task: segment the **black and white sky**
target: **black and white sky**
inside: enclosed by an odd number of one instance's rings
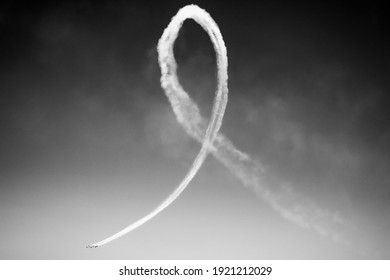
[[[0,259],[390,259],[390,154],[389,29],[388,9],[380,1],[302,1],[257,1],[145,1],[53,1],[24,3],[16,1],[1,1],[0,9]],[[165,27],[180,8],[192,2],[208,11],[219,26],[227,47],[229,63],[229,99],[221,131],[237,148],[263,163],[276,185],[285,186],[297,196],[340,216],[348,227],[340,229],[344,241],[339,242],[310,228],[303,228],[280,215],[263,199],[246,187],[210,155],[187,190],[174,204],[144,226],[106,246],[93,250],[84,248],[88,244],[106,238],[152,210],[175,188],[187,171],[201,147],[180,127],[161,87],[156,45]],[[215,52],[206,32],[191,19],[184,23],[174,47],[180,81],[206,117],[210,116],[216,82]]]

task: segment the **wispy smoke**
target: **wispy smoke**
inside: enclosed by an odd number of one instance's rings
[[[116,239],[137,228],[158,214],[172,203],[184,190],[198,171],[209,152],[226,167],[247,187],[253,191],[286,219],[303,228],[311,228],[319,234],[330,238],[334,241],[349,244],[348,240],[344,236],[347,231],[353,230],[353,225],[338,212],[322,208],[313,201],[303,195],[296,192],[292,186],[275,176],[269,168],[258,159],[253,159],[247,154],[239,150],[222,134],[218,132],[221,125],[227,101],[227,60],[226,49],[220,32],[216,24],[207,12],[194,5],[190,5],[181,9],[166,28],[158,44],[159,63],[161,68],[161,84],[169,100],[178,121],[189,135],[203,145],[201,149],[187,174],[179,185],[170,196],[155,209],[147,215],[124,229],[108,238],[87,247],[98,247]],[[218,84],[211,117],[209,122],[201,116],[198,106],[192,100],[179,83],[176,71],[177,67],[173,52],[173,46],[183,22],[188,18],[192,18],[206,30],[212,40],[217,56]]]

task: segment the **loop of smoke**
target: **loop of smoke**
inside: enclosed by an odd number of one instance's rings
[[[172,194],[150,213],[119,232],[101,241],[88,246],[87,247],[93,248],[101,246],[120,237],[137,228],[158,214],[172,203],[184,190],[196,174],[203,163],[221,126],[223,117],[227,102],[227,61],[226,48],[221,34],[217,25],[208,13],[204,10],[195,5],[190,5],[182,8],[178,12],[172,19],[159,41],[158,46],[159,62],[162,74],[161,77],[161,84],[170,102],[180,124],[183,125],[188,133],[202,142],[202,146],[190,169],[182,181]],[[177,66],[173,52],[173,46],[183,22],[189,18],[194,19],[209,35],[213,44],[217,57],[218,79],[218,85],[214,100],[211,118],[208,126],[206,132],[201,128],[203,121],[198,108],[193,102],[181,86],[178,80],[176,70]],[[202,133],[201,141],[199,137]]]
[[[330,238],[334,241],[349,245],[350,242],[343,237],[342,231],[350,227],[349,223],[342,218],[338,212],[334,212],[321,208],[307,198],[294,192],[292,188],[285,184],[281,183],[273,178],[270,172],[266,172],[262,164],[248,155],[240,151],[223,135],[219,132],[227,101],[227,59],[226,48],[221,34],[217,25],[207,12],[195,5],[182,7],[172,19],[159,41],[158,46],[159,63],[161,70],[161,85],[170,103],[178,121],[189,135],[203,145],[187,174],[177,188],[160,205],[147,215],[133,223],[119,232],[101,241],[88,246],[90,248],[98,247],[116,239],[137,228],[158,214],[172,203],[184,190],[198,171],[209,152],[226,167],[247,187],[251,189],[283,217],[293,223],[304,228],[311,228],[319,234]],[[217,56],[218,84],[213,106],[211,118],[208,126],[206,119],[201,116],[199,108],[180,85],[176,72],[177,65],[173,53],[173,46],[183,22],[189,18],[194,19],[209,34]]]

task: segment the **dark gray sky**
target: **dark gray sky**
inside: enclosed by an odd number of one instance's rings
[[[389,258],[390,242],[390,176],[389,73],[388,10],[378,1],[349,4],[338,1],[319,3],[286,3],[274,1],[185,1],[105,1],[35,2],[27,6],[12,1],[0,3],[0,127],[0,259],[7,259],[287,259],[332,259]],[[175,188],[187,171],[200,148],[199,144],[188,137],[178,123],[159,84],[160,72],[157,61],[156,43],[172,17],[186,3],[197,4],[209,12],[220,28],[228,50],[229,68],[229,100],[221,131],[241,150],[264,163],[277,184],[290,186],[296,194],[307,197],[317,205],[340,214],[351,229],[341,230],[350,244],[337,243],[311,229],[304,229],[283,218],[263,200],[247,189],[217,161],[210,156],[187,190],[170,208],[141,228],[114,242],[96,250],[86,250],[85,246],[111,235],[150,211]],[[180,81],[199,106],[205,116],[210,116],[215,86],[215,55],[207,34],[194,22],[186,21],[175,45]]]

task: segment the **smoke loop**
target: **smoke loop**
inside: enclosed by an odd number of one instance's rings
[[[222,36],[216,23],[206,11],[195,5],[188,5],[179,10],[173,18],[161,37],[158,44],[159,63],[161,70],[161,85],[170,102],[178,121],[192,137],[202,142],[202,146],[189,171],[176,189],[156,208],[151,212],[119,232],[101,241],[88,246],[88,248],[96,248],[114,240],[124,235],[137,228],[151,219],[171,204],[185,189],[196,174],[206,158],[208,153],[213,147],[213,143],[221,126],[227,102],[227,95],[228,91],[227,84],[227,59],[226,48]],[[214,47],[217,56],[218,84],[214,100],[211,117],[205,133],[203,128],[204,124],[199,109],[184,90],[178,80],[176,71],[177,67],[173,51],[173,46],[184,21],[189,18],[195,20],[209,35]]]

